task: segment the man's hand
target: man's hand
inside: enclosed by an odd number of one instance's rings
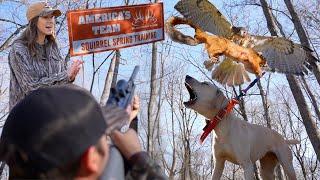
[[[137,134],[133,129],[129,129],[127,132],[123,133],[119,132],[118,130],[114,130],[111,134],[111,137],[114,143],[125,157],[128,160],[135,154],[142,151],[141,145]]]
[[[138,96],[134,96],[131,106],[130,104],[126,110],[130,116],[129,119],[129,125],[133,119],[138,115],[140,108],[140,101]]]
[[[75,60],[73,61],[68,73],[69,80],[72,82],[74,81],[76,76],[78,73],[80,69],[82,64],[83,64],[83,61],[81,60]]]

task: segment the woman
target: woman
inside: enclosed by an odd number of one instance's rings
[[[10,83],[10,88],[9,109],[11,110],[15,104],[26,96],[31,91],[41,87],[61,84],[72,83],[80,69],[80,67],[83,62],[78,60],[73,62],[70,69],[67,71],[67,63],[61,56],[54,36],[55,18],[61,15],[60,10],[50,8],[45,2],[38,2],[29,6],[26,15],[29,23],[26,29],[22,34],[12,45],[9,55],[9,62],[11,74]]]

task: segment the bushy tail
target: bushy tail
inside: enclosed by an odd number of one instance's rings
[[[287,144],[291,145],[300,144],[300,141],[298,140],[293,139],[291,140],[285,140]]]
[[[212,78],[219,82],[219,83],[228,85],[229,86],[235,86],[240,85],[246,82],[250,82],[250,78],[243,64],[235,62],[233,59],[226,57],[226,59],[217,66],[212,72]]]
[[[193,46],[200,44],[200,42],[194,38],[190,36],[188,36],[182,33],[175,28],[175,26],[181,24],[185,24],[189,25],[194,28],[192,24],[187,20],[183,18],[172,16],[174,17],[170,17],[166,22],[165,26],[165,30],[167,34],[172,40],[176,42]]]

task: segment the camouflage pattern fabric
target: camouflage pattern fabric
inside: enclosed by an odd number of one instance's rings
[[[67,70],[67,65],[65,61],[61,56],[58,48],[56,44],[47,42],[43,45],[37,44],[36,48],[37,52],[35,56],[32,56],[28,48],[22,40],[16,40],[13,44],[10,51],[8,59],[9,59],[10,73],[11,71],[10,86],[9,107],[10,111],[14,105],[22,99],[31,91],[37,89],[41,87],[49,86],[57,84],[64,84],[69,83],[68,75]]]

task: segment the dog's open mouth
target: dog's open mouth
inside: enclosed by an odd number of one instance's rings
[[[197,95],[190,85],[189,84],[185,82],[185,85],[189,93],[190,98],[189,101],[184,102],[185,107],[186,106],[189,106],[195,103],[197,99]]]

